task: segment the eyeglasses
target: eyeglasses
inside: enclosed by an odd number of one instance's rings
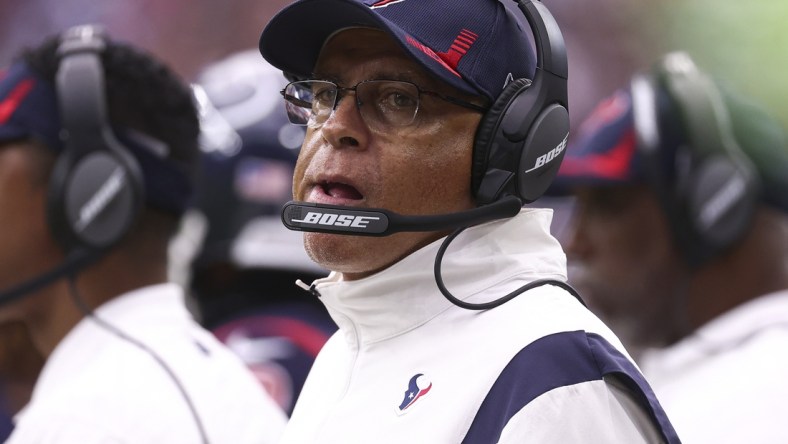
[[[418,113],[422,95],[433,96],[453,104],[484,113],[486,108],[466,101],[431,91],[422,90],[417,85],[405,81],[383,80],[365,80],[352,87],[341,87],[331,81],[317,80],[306,80],[289,83],[281,92],[286,102],[286,109],[290,122],[297,125],[320,126],[328,119],[336,108],[343,93],[354,92],[356,97],[356,106],[365,123],[373,130],[383,130],[389,127],[403,127],[413,123]]]

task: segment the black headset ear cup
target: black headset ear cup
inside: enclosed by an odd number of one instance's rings
[[[516,178],[517,194],[526,202],[532,202],[541,197],[548,188],[557,174],[565,152],[569,130],[569,117],[568,110],[560,104],[552,104],[544,108],[531,124],[528,135],[522,147],[518,172]]]
[[[472,171],[472,191],[475,196],[478,194],[481,183],[487,171],[491,146],[496,137],[496,133],[500,124],[502,118],[508,108],[511,101],[523,90],[528,88],[532,83],[530,79],[522,78],[510,82],[504,89],[482,118],[478,126],[476,133],[473,152]]]
[[[52,229],[56,238],[67,251],[79,248],[103,249],[118,243],[129,230],[142,206],[141,173],[135,159],[108,151],[93,151],[76,158],[72,153],[65,153],[58,158],[51,176],[48,213]]]
[[[498,200],[506,196],[514,196],[522,202],[529,203],[541,196],[546,190],[557,173],[565,151],[569,127],[567,79],[568,71],[566,48],[559,27],[545,6],[540,2],[516,0],[517,7],[524,14],[533,34],[537,57],[532,80],[521,77],[507,83],[490,108],[482,118],[477,129],[472,157],[471,190],[478,205],[484,205]],[[514,76],[509,72],[509,80]]]
[[[481,121],[477,133],[473,158],[472,187],[478,203],[485,204],[496,200],[505,195],[513,195],[528,203],[538,199],[547,189],[557,173],[564,155],[569,131],[569,114],[565,106],[541,95],[539,87],[533,87],[528,79],[518,79],[508,85]]]
[[[757,203],[757,193],[752,191],[755,173],[751,171],[749,165],[722,153],[718,153],[704,158],[693,170],[692,176],[688,180],[688,188],[686,192],[686,198],[689,221],[694,231],[711,254],[731,246],[744,236],[750,225]]]

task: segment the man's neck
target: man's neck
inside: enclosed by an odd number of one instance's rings
[[[688,310],[692,323],[695,328],[740,305],[758,297],[788,288],[788,255],[785,244],[786,240],[775,224],[781,223],[771,214],[764,211],[757,213],[749,234],[732,250],[701,269],[694,276],[688,303]]]
[[[26,302],[26,320],[36,345],[45,357],[49,356],[58,344],[86,315],[85,310],[94,310],[103,304],[127,292],[150,285],[167,282],[166,268],[162,261],[137,261],[130,263],[121,255],[110,255],[77,274],[73,282],[68,278],[62,279],[45,289],[33,295]],[[85,306],[80,307],[76,301]]]

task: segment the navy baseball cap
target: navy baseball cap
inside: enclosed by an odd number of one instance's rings
[[[64,144],[60,138],[61,122],[56,93],[53,85],[28,66],[25,61],[18,61],[5,70],[0,71],[0,145],[15,141],[32,139],[41,142],[56,154],[64,150]],[[166,154],[158,151],[167,150],[163,143],[136,131],[113,128],[115,135],[139,162],[144,177],[146,202],[151,207],[174,214],[182,214],[188,206],[192,192],[192,184],[187,173],[178,165],[166,158]]]
[[[456,1],[434,0],[299,0],[280,11],[268,24],[261,35],[259,48],[263,57],[276,67],[291,75],[305,79],[311,76],[320,51],[328,38],[342,29],[357,27],[369,27],[383,30],[390,36],[429,73],[458,89],[472,95],[480,95],[494,101],[511,79],[532,78],[535,70],[535,56],[530,42],[532,38],[530,31],[498,0],[472,0]]]
[[[568,147],[557,177],[549,191],[553,195],[569,194],[572,188],[612,186],[643,183],[648,184],[649,180],[642,156],[637,147],[632,98],[629,89],[620,89],[606,99],[602,100],[583,122],[573,143]],[[762,182],[762,201],[788,212],[788,144],[781,126],[758,105],[732,92],[722,85],[718,85],[728,110],[734,135],[743,152],[753,163]],[[676,128],[677,124],[661,128],[663,142],[660,147],[663,163],[658,170],[664,174],[664,183],[671,183],[675,175],[675,157],[678,145],[686,142],[679,130],[668,135],[666,128]],[[673,110],[666,93],[658,91],[658,112],[664,117]]]

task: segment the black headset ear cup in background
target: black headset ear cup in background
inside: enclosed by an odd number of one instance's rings
[[[140,213],[143,200],[143,183],[141,171],[135,159],[117,139],[108,123],[104,76],[101,54],[107,45],[101,29],[93,26],[79,26],[68,30],[62,35],[58,53],[60,59],[56,79],[56,87],[62,126],[61,137],[65,146],[55,163],[50,180],[47,214],[53,234],[67,252],[77,249],[101,250],[113,246],[124,237]]]
[[[633,82],[632,93],[639,150],[644,160],[649,181],[657,191],[679,245],[691,265],[698,266],[729,248],[742,238],[749,228],[759,199],[760,181],[755,167],[739,146],[734,135],[727,108],[720,92],[710,77],[699,71],[689,55],[683,52],[667,54],[650,74],[638,76]],[[679,141],[669,142],[677,145],[672,165],[675,176],[669,183],[666,177],[666,161],[663,154],[668,148],[662,135],[672,123],[678,125],[682,134]],[[664,95],[668,105],[659,106],[660,93]]]
[[[545,192],[556,175],[563,157],[569,130],[569,117],[567,103],[567,85],[568,69],[565,45],[559,28],[551,14],[540,2],[518,0],[518,8],[525,16],[531,28],[536,46],[537,66],[533,81],[526,79],[512,79],[482,118],[475,137],[471,177],[471,186],[478,205],[484,205],[509,195],[515,196],[527,203],[534,201]]]

